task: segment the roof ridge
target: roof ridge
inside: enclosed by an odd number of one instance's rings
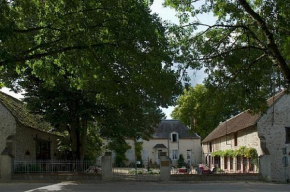
[[[42,131],[49,133],[53,133],[51,131],[53,128],[49,122],[45,121],[41,115],[33,114],[26,108],[26,104],[22,101],[15,98],[14,97],[0,91],[0,102],[11,114],[14,117],[16,121],[25,126],[28,127]]]

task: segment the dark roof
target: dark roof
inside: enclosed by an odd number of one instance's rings
[[[34,115],[28,112],[23,102],[15,98],[0,91],[0,103],[2,103],[7,110],[9,110],[16,120],[16,121],[25,126],[28,127],[47,132],[50,132],[53,128],[48,122],[44,121],[40,115]]]
[[[152,148],[168,148],[163,144],[157,144]]]
[[[153,134],[153,138],[169,138],[170,134],[173,132],[177,132],[180,139],[185,138],[195,138],[200,139],[200,138],[197,134],[193,132],[187,127],[177,120],[162,120],[158,127],[155,129],[155,133]]]
[[[261,114],[251,114],[249,110],[247,110],[227,120],[216,127],[202,142],[202,143],[207,142],[226,135],[232,133],[236,132],[249,127],[256,125],[261,116]],[[267,100],[267,103],[269,107],[271,106],[279,99],[285,94],[285,90],[284,90],[279,93],[273,97],[272,97]]]

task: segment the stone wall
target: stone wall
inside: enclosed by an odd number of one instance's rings
[[[212,150],[210,153],[209,148],[209,143],[203,143],[202,145],[202,149],[204,154],[208,154],[215,151],[222,150],[232,149],[234,150],[240,148],[241,146],[252,147],[256,149],[258,153],[258,155],[262,155],[263,153],[261,149],[260,142],[257,131],[257,128],[254,126],[238,131],[237,136],[237,146],[234,146],[234,135],[233,133],[226,136],[221,137],[211,141],[212,145]]]
[[[0,103],[0,155],[5,148],[6,144],[6,138],[11,135],[14,135],[16,132],[16,122],[14,118],[8,110]],[[1,168],[1,159],[0,161],[0,170]],[[1,169],[0,172],[1,174]]]
[[[45,132],[31,128],[23,126],[24,125],[17,124],[17,126],[15,138],[16,143],[15,144],[15,158],[18,159],[35,159],[36,157],[36,143],[35,138],[48,141],[51,141],[50,147],[51,153],[50,152],[51,159],[58,159],[59,155],[60,155],[58,151],[57,152],[57,147],[58,139],[59,139],[63,138],[55,135]]]
[[[270,154],[264,156],[260,159],[261,165],[261,172],[264,177],[269,180],[274,181],[278,181],[282,182],[285,181],[285,170],[287,175],[288,179],[290,179],[290,167],[285,169],[282,164],[282,148],[287,147],[287,156],[290,160],[290,144],[285,143],[286,139],[285,135],[285,128],[290,126],[290,95],[285,95],[279,99],[273,107],[269,108],[267,112],[263,115],[258,123],[258,132],[260,137],[264,137],[266,141],[266,146]]]

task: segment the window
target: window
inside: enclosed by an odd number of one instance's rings
[[[234,146],[237,146],[238,142],[238,134],[236,133],[234,133]]]
[[[224,169],[228,169],[228,157],[224,157]]]
[[[236,159],[237,157],[237,170],[240,171],[241,169],[242,160],[241,156],[237,156]]]
[[[286,143],[290,143],[290,127],[285,127],[286,137]]]
[[[171,142],[178,142],[178,134],[176,133],[172,133],[171,136]]]
[[[187,160],[190,160],[191,158],[191,150],[187,150]]]
[[[172,160],[177,160],[178,158],[178,150],[172,150]]]
[[[39,139],[37,139],[36,142],[36,159],[39,160],[49,160],[51,158],[50,147],[50,141],[43,140]]]
[[[209,142],[209,152],[212,152],[212,144],[213,143]]]
[[[233,157],[230,157],[230,170],[233,170]]]
[[[162,151],[163,150],[158,150],[158,159],[160,159],[160,154]]]

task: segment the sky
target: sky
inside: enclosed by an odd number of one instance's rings
[[[151,9],[153,13],[157,13],[162,19],[162,20],[166,20],[176,24],[179,24],[179,19],[175,16],[176,14],[175,10],[172,9],[167,7],[165,9],[162,4],[164,0],[154,0],[154,2],[151,7]],[[206,76],[206,75],[203,71],[203,69],[199,71],[191,70],[187,70],[188,74],[191,79],[190,83],[193,87],[197,84],[202,84],[203,80]],[[200,15],[193,19],[200,21],[202,23],[210,24],[214,24],[215,20],[212,14],[202,14],[204,15]],[[172,119],[171,114],[175,106],[171,106],[167,108],[161,108],[165,114],[166,115],[166,119]],[[194,6],[198,7],[203,1],[203,0],[199,3]],[[202,30],[202,28],[198,28],[200,29],[196,31],[198,31]]]
[[[178,18],[175,16],[176,14],[175,10],[172,9],[167,7],[165,9],[162,4],[164,0],[154,0],[154,2],[151,7],[152,13],[156,13],[163,19],[161,20],[166,20],[176,24],[180,23],[179,22]],[[187,70],[189,77],[190,75],[191,80],[190,82],[191,86],[195,86],[197,84],[201,84],[206,75],[203,71],[204,70],[197,71],[191,70]],[[209,14],[205,14],[207,15],[201,15],[195,18],[198,20],[202,23],[213,24],[215,20],[214,19],[213,15]],[[20,94],[16,94],[5,87],[0,90],[14,97],[20,99],[24,96]],[[167,108],[162,108],[162,109],[166,116],[166,119],[171,119],[171,115],[170,115],[174,108],[174,106],[171,106]]]

